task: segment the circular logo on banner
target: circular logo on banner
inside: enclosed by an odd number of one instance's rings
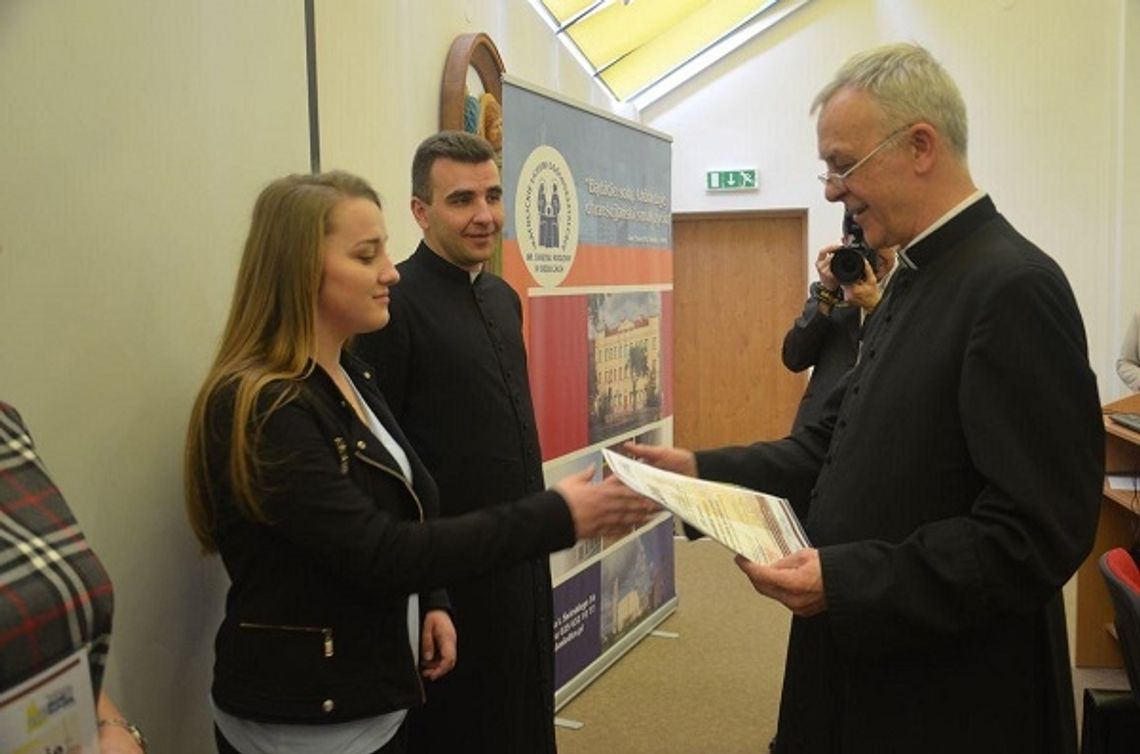
[[[555,287],[563,281],[573,263],[577,248],[579,223],[579,205],[575,184],[568,163],[554,147],[543,145],[532,150],[521,170],[515,202],[516,235],[524,262],[541,287]]]

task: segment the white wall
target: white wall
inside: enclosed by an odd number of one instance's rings
[[[1089,335],[1091,360],[1105,401],[1121,393],[1113,368],[1125,313],[1140,302],[1136,287],[1138,263],[1119,248],[1118,182],[1122,163],[1136,165],[1136,138],[1125,138],[1129,160],[1123,160],[1121,130],[1140,136],[1137,35],[1122,33],[1126,4],[1130,30],[1138,29],[1136,0],[1096,0],[1082,4],[1061,0],[974,0],[950,3],[940,0],[818,0],[642,113],[643,123],[674,136],[673,197],[675,211],[713,211],[748,208],[808,207],[810,253],[837,239],[842,209],[825,201],[815,175],[822,171],[815,144],[814,119],[807,114],[812,99],[846,57],[862,49],[892,41],[916,41],[928,47],[956,79],[966,101],[970,120],[970,163],[977,184],[989,192],[1012,223],[1058,260],[1074,287]],[[760,192],[716,196],[703,190],[706,169],[753,165],[760,169]],[[1128,120],[1123,124],[1120,101],[1124,39],[1131,39]],[[1133,212],[1123,231],[1132,249],[1140,223]],[[1128,195],[1135,196],[1139,177],[1134,169],[1129,175]],[[1119,289],[1128,291],[1123,314],[1116,300]]]
[[[204,705],[223,581],[217,562],[199,559],[183,513],[180,462],[189,402],[209,362],[224,316],[253,195],[268,177],[308,167],[302,5],[274,0],[245,0],[241,3],[113,0],[8,0],[0,6],[0,316],[0,397],[22,411],[44,458],[116,584],[116,611],[108,678],[109,690],[165,752],[204,752],[210,728]]]
[[[224,320],[254,196],[272,178],[310,168],[303,0],[3,0],[0,4],[0,374],[0,399],[20,408],[48,465],[115,581],[117,606],[107,686],[124,711],[147,731],[157,752],[197,754],[214,750],[206,701],[212,661],[212,644],[226,581],[216,558],[200,558],[184,516],[180,458],[190,403],[213,354]],[[474,30],[492,34],[512,74],[603,108],[608,100],[555,42],[525,0],[317,0],[323,167],[343,167],[369,176],[388,199],[393,250],[399,258],[411,252],[419,235],[408,214],[410,156],[417,142],[437,129],[439,89],[445,54],[453,36]]]
[[[1119,174],[1115,199],[1118,223],[1116,252],[1108,263],[1110,311],[1109,330],[1110,359],[1118,354],[1129,314],[1140,308],[1140,212],[1137,207],[1140,197],[1140,1],[1129,0],[1125,3],[1124,22],[1119,26],[1123,49],[1123,69],[1118,96],[1120,101],[1120,148],[1116,166]],[[1113,382],[1121,395],[1127,391],[1118,379]]]

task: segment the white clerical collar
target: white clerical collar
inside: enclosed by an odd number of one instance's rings
[[[930,235],[972,205],[986,196],[987,192],[981,189],[977,189],[911,240],[904,248],[899,250],[898,256],[902,263],[913,269],[918,268],[909,258],[907,251],[922,240]]]

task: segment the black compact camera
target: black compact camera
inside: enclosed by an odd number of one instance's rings
[[[849,213],[845,213],[843,222],[844,236],[844,245],[834,252],[830,264],[830,270],[833,276],[842,284],[849,284],[857,282],[863,278],[865,270],[864,260],[869,261],[873,270],[877,260],[877,253],[865,243],[862,229],[854,220]]]

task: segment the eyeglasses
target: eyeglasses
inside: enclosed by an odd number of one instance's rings
[[[908,124],[893,131],[880,143],[867,154],[844,172],[838,173],[828,171],[818,175],[818,179],[823,185],[842,189],[846,188],[846,181],[850,175],[888,145],[899,135],[910,128],[912,124]]]

